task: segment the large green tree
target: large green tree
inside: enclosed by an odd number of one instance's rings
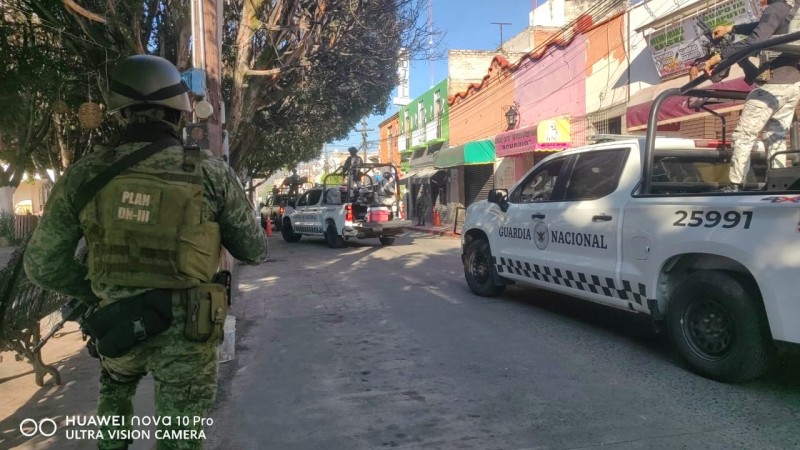
[[[412,58],[426,50],[427,30],[418,24],[425,0],[226,0],[223,29],[223,95],[226,101],[232,166],[251,175],[267,175],[282,167],[315,157],[324,142],[342,137],[365,115],[384,111],[396,79],[396,65],[402,47]],[[190,64],[190,0],[3,0],[0,5],[4,19],[0,27],[0,159],[11,164],[0,176],[0,186],[14,186],[23,170],[62,169],[91,149],[92,144],[109,140],[119,124],[108,118],[99,129],[88,130],[80,125],[77,114],[80,104],[101,101],[108,74],[117,60],[134,53],[153,53],[171,60],[182,70]]]

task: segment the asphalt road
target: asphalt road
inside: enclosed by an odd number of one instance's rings
[[[329,249],[322,239],[304,239],[288,245],[277,236],[270,240],[272,260],[260,266],[243,266],[239,272],[240,294],[233,311],[237,318],[237,358],[222,365],[220,394],[206,448],[233,449],[346,449],[418,448],[433,449],[677,449],[800,449],[800,359],[794,352],[783,355],[776,369],[763,379],[742,385],[725,385],[696,376],[685,369],[666,339],[654,335],[644,318],[530,288],[512,287],[495,300],[474,296],[464,283],[458,239],[416,235],[400,238],[393,247],[382,247],[375,241],[349,242],[344,249]]]

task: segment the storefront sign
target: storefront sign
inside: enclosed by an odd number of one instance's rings
[[[539,123],[537,129],[537,136],[538,146],[542,148],[553,149],[562,149],[568,147],[571,140],[569,119],[563,118],[558,119],[553,119],[545,120]]]
[[[533,127],[527,127],[525,128],[504,133],[497,135],[495,139],[495,148],[497,156],[501,157],[516,154],[533,151],[536,149],[537,137],[537,130]]]
[[[747,23],[756,21],[760,14],[760,10],[749,0],[726,0],[714,4],[697,14],[682,18],[659,29],[650,34],[648,38],[649,45],[659,74],[662,79],[675,77],[687,73],[695,60],[705,55],[705,47],[708,42],[697,25],[697,21],[701,20],[712,29],[718,25]]]

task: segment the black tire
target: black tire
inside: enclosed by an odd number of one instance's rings
[[[291,222],[287,219],[283,225],[281,229],[281,233],[284,240],[289,243],[293,243],[297,242],[301,239],[302,235],[300,234],[294,233],[293,227],[291,226]]]
[[[741,279],[722,271],[704,270],[691,275],[674,290],[667,312],[667,324],[671,338],[681,356],[695,373],[721,382],[736,383],[754,379],[765,373],[769,367],[774,348],[765,312],[756,288]]]
[[[387,246],[393,245],[393,242],[394,244],[396,238],[394,237],[379,237],[379,240],[382,245]]]
[[[504,291],[507,285],[503,284],[497,284],[495,281],[497,278],[496,270],[492,261],[492,257],[489,244],[484,238],[472,241],[467,248],[464,263],[464,271],[466,280],[470,288],[475,294],[485,297],[492,297],[498,295]]]
[[[325,236],[327,243],[330,248],[340,248],[344,246],[344,240],[338,232],[334,223],[333,222],[329,222],[326,228]]]
[[[281,221],[279,217],[276,216],[278,215],[273,215],[271,221],[272,224],[275,231],[281,231]]]

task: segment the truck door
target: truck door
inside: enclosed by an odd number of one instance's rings
[[[322,213],[324,209],[323,205],[321,205],[322,193],[322,189],[313,189],[308,191],[307,204],[305,211],[307,231],[308,233],[317,234],[323,234],[322,217]]]
[[[557,275],[556,284],[563,286],[558,289],[566,292],[573,291],[577,295],[591,298],[596,301],[614,306],[626,307],[637,291],[636,286],[632,287],[629,281],[617,279],[617,267],[619,260],[619,247],[618,234],[621,230],[622,217],[621,213],[626,197],[630,197],[630,192],[616,192],[624,168],[629,149],[610,149],[578,153],[573,156],[565,189],[563,200],[553,204],[549,225],[548,264]]]
[[[491,244],[496,258],[495,264],[499,274],[505,277],[517,279],[528,283],[541,284],[550,276],[546,267],[547,253],[547,232],[553,201],[563,195],[565,180],[563,175],[568,157],[559,157],[536,166],[509,194],[509,206],[506,214],[501,216]]]
[[[307,216],[309,213],[309,207],[308,203],[310,191],[301,195],[295,202],[295,209],[296,213],[292,216],[292,225],[295,232],[302,233],[306,233],[310,224]]]

